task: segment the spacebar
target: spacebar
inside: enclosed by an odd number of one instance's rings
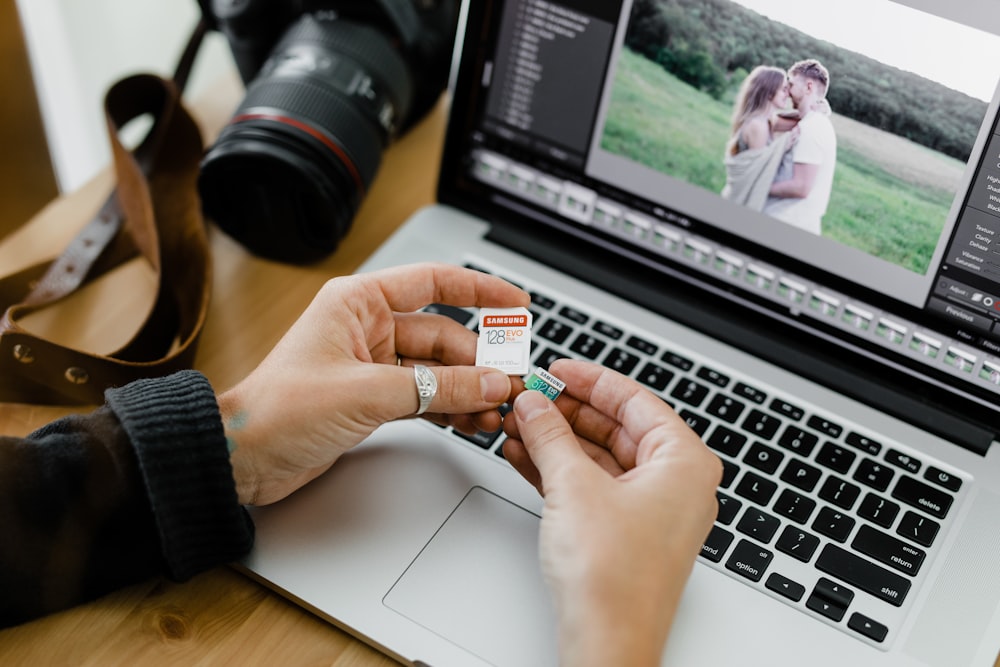
[[[883,568],[832,544],[827,544],[816,561],[816,567],[822,571],[861,589],[868,593],[897,607],[902,605],[910,587],[909,581]]]

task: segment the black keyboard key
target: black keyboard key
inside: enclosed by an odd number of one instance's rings
[[[742,502],[739,500],[717,491],[717,500],[719,507],[716,521],[725,525],[728,525],[732,523],[742,507]]]
[[[694,362],[687,358],[668,350],[662,355],[661,360],[685,372],[689,371],[694,367]]]
[[[710,561],[717,563],[721,561],[726,551],[734,538],[733,534],[728,531],[717,526],[713,526],[708,536],[701,549],[700,555]]]
[[[767,446],[762,443],[756,442],[751,448],[744,458],[744,462],[768,474],[774,474],[785,456],[776,449]]]
[[[869,526],[862,524],[851,544],[852,548],[892,568],[911,576],[916,576],[926,556],[926,552],[892,536]]]
[[[857,456],[854,452],[832,442],[826,442],[822,447],[815,457],[815,461],[820,464],[835,471],[843,474],[847,472],[850,468]]]
[[[467,325],[469,321],[473,319],[473,314],[466,309],[453,306],[446,304],[434,303],[427,306],[423,309],[424,312],[438,314],[446,316],[463,325]]]
[[[807,425],[811,428],[827,435],[832,438],[839,438],[844,429],[839,424],[813,414],[807,421]]]
[[[681,379],[677,384],[670,395],[675,398],[695,407],[699,406],[707,396],[709,392],[708,388],[692,380],[685,379]]]
[[[940,525],[932,520],[921,516],[911,511],[907,511],[902,518],[896,531],[898,535],[914,541],[926,547],[930,547],[939,530]]]
[[[720,483],[720,488],[729,488],[740,472],[740,467],[734,463],[725,459],[721,459],[723,466],[723,472],[722,479]]]
[[[901,606],[911,586],[910,582],[900,575],[895,574],[836,545],[826,544],[816,561],[816,567],[827,574],[842,580],[894,606]]]
[[[466,434],[459,431],[454,431],[455,434],[461,438],[484,449],[488,449],[494,444],[496,440],[503,431],[502,428],[492,432],[477,432],[473,434]]]
[[[613,340],[619,340],[624,334],[623,330],[605,322],[598,320],[592,326],[594,331]]]
[[[733,389],[733,393],[738,396],[746,399],[760,405],[766,401],[767,395],[762,391],[756,388],[741,382],[737,382]]]
[[[901,476],[892,492],[892,497],[918,508],[938,518],[943,518],[947,515],[953,500],[952,496],[936,488],[930,486],[914,478],[905,475]]]
[[[798,583],[786,577],[775,572],[770,575],[765,583],[766,588],[779,594],[793,601],[798,602],[802,598],[805,593],[805,587]]]
[[[533,291],[529,293],[532,305],[548,310],[554,307],[557,303],[552,299],[539,293]]]
[[[786,526],[775,545],[778,550],[791,556],[802,562],[808,562],[812,557],[820,543],[820,539],[810,533],[791,526]]]
[[[655,344],[633,335],[628,338],[626,342],[626,345],[643,353],[651,356],[656,354],[658,348]]]
[[[697,377],[719,387],[724,388],[730,383],[730,377],[716,370],[706,366],[702,366],[696,373]]]
[[[570,350],[589,360],[596,360],[603,351],[606,346],[605,342],[595,337],[585,333],[580,333],[570,346]]]
[[[858,467],[853,476],[853,479],[880,491],[885,491],[891,482],[895,474],[894,470],[872,459],[866,458],[860,462]]]
[[[608,354],[602,363],[605,366],[625,375],[629,375],[639,362],[639,357],[619,348],[613,348]]]
[[[726,564],[726,568],[752,581],[759,582],[773,559],[773,553],[747,540],[741,539],[734,549]]]
[[[919,471],[922,466],[922,462],[911,456],[894,449],[891,449],[885,453],[885,458],[887,462],[915,474]]]
[[[781,480],[793,485],[800,489],[808,492],[813,490],[818,482],[822,474],[820,469],[798,460],[799,459],[792,458],[781,474]]]
[[[847,608],[854,596],[854,592],[825,578],[821,578],[805,604],[808,608],[838,623],[846,615]]]
[[[705,417],[684,409],[679,412],[679,416],[683,419],[692,430],[700,436],[703,436],[704,434],[711,425],[711,421]]]
[[[766,506],[770,501],[777,489],[777,484],[770,480],[757,475],[752,472],[747,472],[736,487],[735,492],[739,495],[759,505]]]
[[[799,421],[804,417],[805,413],[803,409],[799,407],[780,399],[773,399],[769,407],[774,411],[794,421]]]
[[[816,519],[812,525],[812,529],[821,534],[842,543],[846,541],[856,523],[855,520],[846,514],[828,507],[823,507],[818,514]]]
[[[706,407],[706,411],[710,414],[731,423],[735,423],[745,408],[745,404],[731,397],[721,394],[716,394]]]
[[[564,306],[558,311],[561,316],[569,320],[578,324],[586,324],[590,319],[588,315],[578,310],[568,306]]]
[[[858,486],[832,475],[825,481],[819,492],[819,497],[843,509],[850,510],[859,497],[861,490]]]
[[[791,519],[796,522],[804,525],[808,520],[816,506],[815,501],[789,489],[784,489],[772,509],[780,516]]]
[[[882,642],[888,634],[888,628],[884,625],[879,623],[855,611],[848,620],[848,627],[864,636],[877,642]]]
[[[879,442],[853,432],[849,432],[844,441],[849,445],[873,456],[878,455],[881,450],[882,446]]]
[[[925,479],[935,484],[939,485],[952,492],[959,492],[963,481],[958,477],[930,465],[924,475]]]
[[[742,424],[743,429],[764,440],[771,440],[782,424],[781,420],[756,409],[752,409]]]
[[[637,375],[636,379],[657,391],[663,391],[668,385],[674,376],[673,372],[648,361]]]
[[[546,369],[557,360],[563,358],[567,358],[566,355],[550,348],[545,348],[536,358],[534,364]]]
[[[738,531],[756,539],[766,545],[773,537],[780,525],[779,519],[753,507],[748,507],[736,527]]]
[[[572,327],[554,319],[549,319],[537,330],[537,335],[554,343],[561,344],[565,342],[573,331]]]
[[[719,425],[705,441],[708,446],[731,457],[737,457],[747,441],[747,437],[724,426]]]
[[[809,457],[819,440],[817,435],[794,425],[789,425],[779,438],[778,443],[779,445],[804,457]]]
[[[872,522],[885,528],[890,527],[898,514],[900,506],[893,502],[872,493],[867,493],[857,511],[858,515],[862,518]]]

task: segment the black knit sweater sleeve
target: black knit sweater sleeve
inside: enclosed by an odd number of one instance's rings
[[[107,404],[93,413],[57,420],[22,439],[0,437],[0,528],[6,536],[0,547],[0,627],[16,624],[99,596],[110,591],[160,573],[182,580],[210,567],[242,556],[252,545],[253,529],[248,516],[238,503],[220,417],[212,388],[198,372],[186,371],[165,378],[139,381],[106,393]]]

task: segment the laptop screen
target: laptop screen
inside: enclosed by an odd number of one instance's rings
[[[449,154],[462,156],[458,187],[556,231],[568,227],[602,247],[669,267],[732,298],[918,375],[957,388],[980,403],[997,405],[1000,395],[1000,129],[997,125],[1000,73],[1000,19],[988,0],[939,3],[926,0],[842,0],[819,11],[814,3],[779,0],[498,0],[467,3],[468,19],[455,103],[463,117],[463,131],[449,133]]]

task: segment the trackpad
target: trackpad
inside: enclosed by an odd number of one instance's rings
[[[538,516],[480,487],[475,487],[464,498],[384,598],[385,605],[494,665],[557,664],[555,619],[549,594],[542,577],[538,557]]]

